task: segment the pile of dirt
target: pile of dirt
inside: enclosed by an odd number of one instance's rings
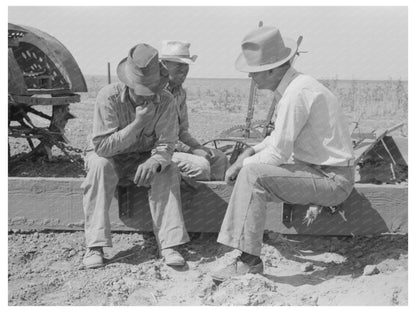
[[[185,267],[177,269],[166,266],[159,257],[154,236],[149,233],[113,233],[113,248],[105,248],[107,265],[97,270],[85,270],[82,265],[82,258],[85,250],[83,232],[41,232],[23,233],[16,230],[10,232],[8,238],[9,253],[8,296],[9,305],[407,305],[408,299],[407,275],[408,271],[408,235],[389,235],[378,237],[325,237],[293,236],[288,238],[273,232],[266,234],[262,252],[265,269],[264,275],[251,275],[235,278],[218,285],[210,279],[210,272],[233,260],[237,253],[229,248],[216,243],[216,234],[205,234],[191,233],[191,242],[179,247],[188,262]]]

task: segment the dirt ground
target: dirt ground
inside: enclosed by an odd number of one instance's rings
[[[84,244],[83,232],[39,232],[25,233],[15,230],[8,233],[9,248],[8,299],[9,305],[150,305],[302,305],[408,305],[408,236],[390,235],[378,237],[318,237],[298,236],[284,237],[272,232],[266,233],[262,253],[265,266],[265,275],[249,275],[227,281],[219,285],[213,283],[209,274],[221,265],[230,262],[235,254],[231,249],[216,243],[216,234],[203,234],[191,233],[191,242],[179,248],[187,260],[187,265],[179,270],[168,267],[157,256],[156,241],[151,233],[113,233],[113,248],[105,248],[107,263],[105,267],[89,271],[82,267]]]

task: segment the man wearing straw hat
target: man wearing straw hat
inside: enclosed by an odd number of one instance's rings
[[[227,171],[225,179],[228,184],[235,184],[218,238],[219,243],[238,249],[241,253],[233,263],[212,274],[212,278],[216,281],[221,282],[232,277],[249,273],[263,273],[264,268],[260,255],[266,218],[266,201],[285,202],[293,204],[332,206],[339,204],[348,197],[353,187],[354,179],[354,159],[352,145],[347,124],[341,108],[333,94],[314,78],[298,72],[292,67],[290,61],[298,49],[295,41],[282,37],[279,30],[273,27],[260,27],[246,35],[242,43],[242,52],[236,62],[237,70],[248,73],[260,89],[266,89],[274,92],[276,97],[282,96],[276,108],[276,118],[273,132],[260,143],[245,150]]]
[[[104,87],[98,94],[94,112],[92,144],[94,149],[86,157],[87,176],[82,186],[84,192],[83,203],[85,218],[85,231],[87,251],[84,257],[84,265],[88,268],[95,268],[104,265],[103,247],[112,247],[109,214],[110,204],[120,179],[132,181],[139,186],[149,187],[149,204],[153,221],[154,230],[161,254],[168,265],[184,265],[184,259],[173,247],[189,241],[182,214],[180,192],[180,176],[177,166],[171,163],[171,158],[177,138],[178,126],[172,95],[160,87],[160,68],[157,50],[146,44],[138,44],[130,50],[128,56],[120,62],[116,71],[122,83],[112,84]]]
[[[189,126],[188,113],[186,101],[186,92],[182,86],[186,78],[189,71],[189,65],[194,63],[197,57],[196,55],[191,56],[189,51],[190,43],[182,41],[163,41],[160,58],[167,69],[169,73],[169,81],[167,88],[175,97],[177,111],[179,124],[179,140],[172,158],[172,161],[176,163],[181,172],[197,180],[223,180],[228,165],[228,161],[224,153],[215,149],[211,149],[200,144],[199,141],[192,136],[189,131]]]

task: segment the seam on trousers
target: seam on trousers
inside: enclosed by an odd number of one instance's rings
[[[251,190],[251,194],[250,198],[245,214],[242,224],[239,237],[238,240],[238,246],[240,246],[241,239],[247,218],[249,209],[250,209],[250,205],[252,201],[253,197],[253,193],[254,187],[257,183],[258,177],[255,182],[253,184]]]

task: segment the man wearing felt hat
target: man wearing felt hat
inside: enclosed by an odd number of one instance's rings
[[[194,63],[197,58],[196,54],[191,56],[189,49],[190,43],[183,41],[168,40],[170,41],[163,41],[160,58],[163,63],[166,67],[169,73],[169,81],[166,88],[174,95],[179,124],[179,140],[172,158],[172,161],[176,163],[181,172],[197,180],[223,180],[228,165],[228,161],[225,154],[218,150],[209,148],[204,146],[189,133],[189,126],[188,113],[186,99],[186,92],[182,86],[186,78],[189,71],[189,65]]]
[[[265,89],[274,92],[276,97],[281,98],[277,105],[274,131],[260,143],[245,150],[227,171],[225,179],[228,184],[235,184],[218,238],[218,242],[240,250],[241,254],[233,263],[212,274],[213,279],[220,282],[232,277],[249,273],[263,273],[263,264],[260,255],[266,218],[266,202],[284,202],[293,204],[331,206],[338,205],[348,197],[353,187],[354,179],[354,159],[352,145],[347,124],[341,108],[334,95],[314,78],[296,71],[290,64],[297,49],[296,41],[282,37],[278,28],[265,26],[254,30],[245,36],[242,43],[242,51],[235,64],[237,70],[248,73],[260,89]]]
[[[84,265],[88,268],[95,268],[104,265],[103,247],[112,247],[110,228],[109,209],[119,180],[130,180],[139,186],[149,187],[149,204],[153,221],[154,230],[161,254],[168,265],[184,265],[184,259],[173,247],[190,241],[182,217],[180,193],[180,177],[178,167],[170,161],[177,140],[178,126],[172,95],[161,88],[160,68],[157,50],[146,44],[138,44],[130,50],[128,56],[120,62],[116,71],[121,82],[106,86],[98,93],[94,111],[92,145],[92,150],[88,154],[85,161],[88,172],[82,187],[84,192],[83,203],[85,218],[85,231],[87,252],[84,257]]]

